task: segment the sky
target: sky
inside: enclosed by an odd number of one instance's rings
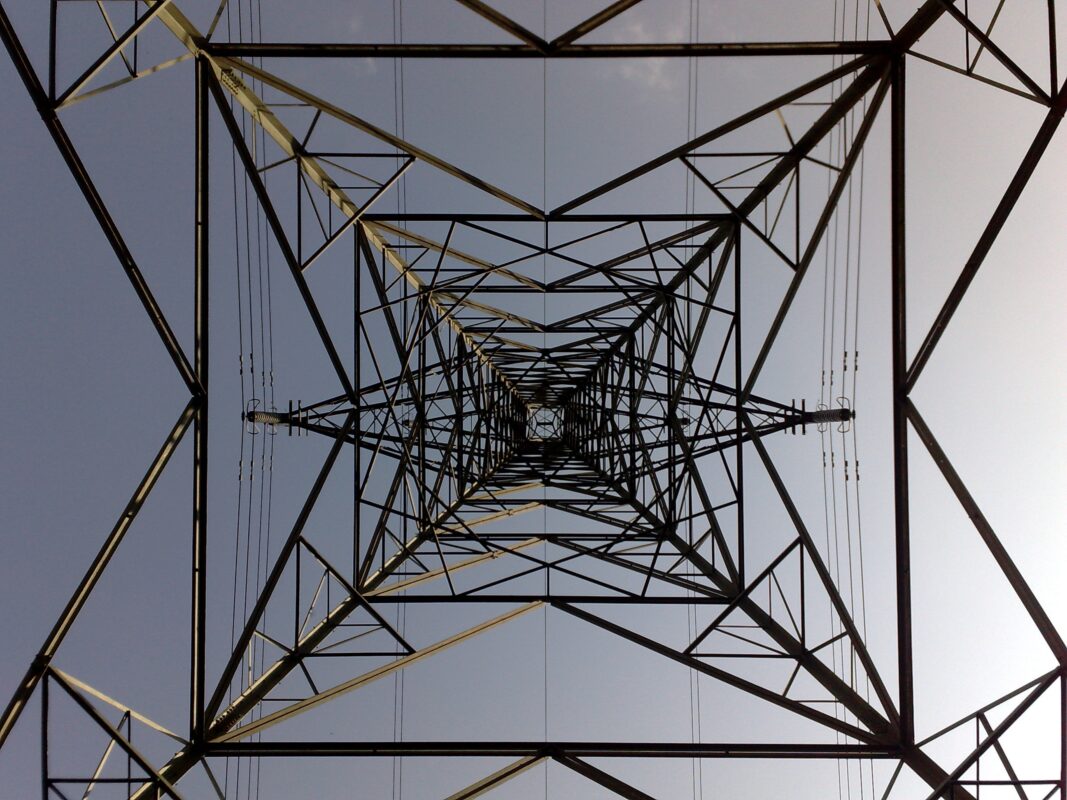
[[[1,242],[9,269],[0,312],[8,410],[1,451],[5,558],[0,561],[0,603],[4,609],[0,691],[11,692],[184,403],[182,386],[8,61],[4,59]],[[829,68],[828,60],[721,59],[704,62],[691,78],[687,62],[406,62],[402,116],[398,114],[394,67],[382,60],[272,64],[267,67],[392,132],[402,118],[405,138],[539,206],[554,206]],[[1054,621],[1067,629],[1067,598],[1063,585],[1065,385],[1062,369],[1065,228],[1058,223],[1067,161],[1059,132],[924,374],[913,399]],[[287,723],[285,733],[372,739],[411,738],[690,740],[697,721],[703,741],[832,738],[680,667],[557,613],[540,610],[404,671],[403,690],[390,678],[351,695],[328,714]],[[863,241],[841,221],[814,263],[757,389],[770,398],[818,401],[824,352],[837,364],[843,335],[859,345],[856,439],[834,440],[836,471],[822,470],[825,437],[780,437],[767,443],[817,542],[834,536],[830,507],[853,516],[838,542],[864,539],[864,595],[869,647],[894,691],[892,468],[890,453],[887,109],[882,109],[863,160]],[[1054,665],[918,440],[910,440],[918,735],[934,732]],[[908,62],[908,319],[911,351],[921,339],[1045,114],[1039,105],[911,58]],[[180,733],[186,724],[191,451],[188,439],[178,451],[62,650],[57,665]],[[61,116],[186,350],[192,340],[193,72],[186,63],[66,109]],[[230,632],[234,559],[249,528],[285,535],[329,444],[319,437],[274,439],[270,513],[248,508],[260,485],[237,484],[242,445],[258,480],[265,437],[252,438],[240,423],[243,395],[238,331],[260,312],[239,301],[242,244],[234,235],[231,156],[214,126],[212,427],[210,629],[210,663],[219,667]],[[833,763],[773,764],[739,761],[648,763],[595,762],[657,797],[715,796],[745,787],[747,797],[775,797],[786,780],[799,797],[823,797],[840,786],[865,793],[884,788],[890,764],[842,777]],[[259,784],[263,797],[366,796],[442,797],[498,767],[496,762],[372,759],[295,765],[264,761]],[[834,3],[799,16],[791,3],[702,2],[699,31],[691,27],[689,2],[649,0],[593,36],[591,41],[828,38],[834,30]],[[307,401],[336,394],[336,383],[275,248],[269,244],[275,397]],[[265,40],[393,41],[392,5],[321,2],[313,14],[293,15],[284,3],[261,1]],[[462,7],[406,0],[402,15],[404,41],[500,41],[502,36]],[[0,797],[25,797],[39,791],[38,706],[34,702],[0,756]],[[746,356],[785,287],[780,263],[745,240]],[[1000,45],[1035,75],[1042,75],[1043,12],[1009,2],[997,29]],[[94,766],[105,743],[57,698],[52,763],[75,773]],[[789,524],[753,463],[746,517],[754,559],[772,557]],[[342,258],[330,258],[308,278],[328,322],[351,350],[351,277]],[[405,184],[408,210],[489,208],[489,202],[419,166]],[[684,173],[668,170],[603,204],[609,210],[684,210]],[[1039,705],[1010,738],[1021,770],[1047,777],[1054,709]],[[529,771],[498,796],[600,797],[597,787],[555,765]],[[349,519],[351,454],[347,450],[308,527],[326,544]],[[63,9],[60,68],[68,78],[101,41],[99,23],[70,3]],[[561,31],[598,8],[591,3],[535,3],[497,4],[533,30]],[[503,609],[419,609],[409,611],[406,632],[431,642]],[[38,3],[4,4],[37,66],[44,64],[48,15]],[[947,19],[917,49],[958,61],[963,38]],[[682,607],[632,617],[668,638],[692,624]],[[145,60],[179,53],[162,27],[145,36]],[[323,122],[322,140],[353,147],[367,139]],[[774,120],[750,133],[755,143],[783,143]],[[181,3],[187,14],[205,28],[213,3]],[[171,743],[138,730],[148,751],[165,760]],[[946,764],[967,750],[966,740],[936,745]],[[230,794],[243,797],[254,783],[230,768]],[[824,346],[823,300],[829,295],[835,345]],[[188,797],[209,796],[203,775],[190,775]],[[913,4],[888,2],[891,21],[905,19]],[[862,471],[860,496],[838,460]],[[905,776],[893,797],[923,796]],[[993,4],[971,3],[976,19],[989,19]],[[791,108],[786,116],[799,126],[809,111]],[[985,55],[985,76],[1006,80]],[[840,494],[827,506],[824,477]],[[850,199],[859,220],[859,184]]]

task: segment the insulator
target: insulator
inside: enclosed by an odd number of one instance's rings
[[[262,411],[255,411],[246,415],[246,419],[251,422],[266,425],[278,425],[285,424],[289,421],[286,416],[276,412]]]
[[[845,422],[854,418],[855,414],[851,409],[845,408],[825,408],[807,412],[802,415],[804,423],[811,423],[815,424],[837,422]]]

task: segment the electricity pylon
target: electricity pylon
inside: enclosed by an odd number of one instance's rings
[[[1067,85],[1057,83],[1054,6],[1050,2],[1048,88],[997,45],[993,29],[950,0],[930,0],[899,21],[866,40],[592,44],[593,34],[643,1],[621,0],[549,40],[480,0],[457,0],[506,39],[500,44],[228,42],[195,26],[174,1],[138,3],[126,28],[99,3],[111,39],[69,83],[58,74],[58,28],[72,3],[52,2],[49,66],[42,80],[1,7],[0,37],[187,390],[187,403],[0,720],[0,746],[34,695],[43,695],[44,750],[63,748],[63,732],[49,725],[48,690],[72,700],[108,740],[104,758],[78,776],[42,772],[43,793],[61,797],[68,782],[136,797],[181,796],[184,777],[202,767],[221,797],[211,759],[416,756],[514,759],[451,797],[475,797],[550,759],[624,798],[650,796],[590,760],[613,758],[892,759],[921,779],[931,798],[977,798],[983,787],[1010,787],[1020,797],[1067,797],[1064,774],[1029,776],[1016,772],[1004,736],[1043,696],[1067,696],[1067,648],[916,407],[911,392],[1067,110]],[[833,68],[552,209],[529,202],[370,122],[264,67],[299,59],[634,59],[743,59],[755,56],[781,60],[823,57]],[[833,737],[814,741],[389,741],[284,735],[287,723],[432,655],[547,606],[819,726]],[[856,172],[874,125],[888,118],[891,303],[896,663],[881,665],[767,446],[773,438],[853,423],[854,410],[760,395],[757,382]],[[209,403],[211,220],[211,148],[222,141],[249,188],[333,371],[335,395],[273,407],[258,397],[239,420],[251,434],[327,437],[330,446],[301,507],[278,512],[289,527],[217,670],[207,659],[209,422],[229,413]],[[915,734],[911,626],[908,440],[913,432],[930,454],[1052,654],[1054,665],[1018,690],[959,721],[975,730],[974,747],[954,763],[941,763]],[[1042,125],[914,358],[908,359],[906,303],[905,64],[920,56],[1046,107]],[[188,729],[175,735],[56,664],[58,650],[177,447],[189,435],[194,453]],[[195,295],[193,352],[184,351],[63,126],[64,110],[165,69],[187,69],[195,83]],[[353,275],[353,361],[347,363],[306,276],[327,259],[342,259]],[[355,463],[345,560],[305,528],[346,447]],[[497,605],[500,612],[447,637],[412,641],[385,609],[425,603]],[[384,210],[414,169],[429,170],[491,204],[491,212]],[[745,268],[751,243],[789,277],[768,324],[742,343]],[[746,524],[746,471],[760,470],[793,530],[773,556],[752,558],[752,544],[768,534]],[[640,180],[666,169],[680,170],[716,209],[713,213],[647,211]],[[643,617],[621,617],[604,609],[693,607],[701,622],[685,641],[671,640]],[[966,38],[965,66],[917,53],[928,32],[948,26]],[[134,724],[176,740],[170,756],[155,760],[133,741]],[[148,36],[165,32],[180,49],[178,56],[143,69]],[[749,153],[741,144],[782,121],[781,145]],[[322,686],[315,663],[329,652],[345,674]],[[816,155],[832,135],[841,135],[838,163],[827,164]],[[752,665],[761,658],[784,666],[785,684]],[[1005,76],[993,79],[976,67],[983,52]],[[127,772],[109,779],[108,758],[121,752]],[[325,128],[350,148],[317,147]],[[784,113],[801,106],[815,110],[786,126]],[[605,199],[630,213],[593,211]],[[103,706],[123,712],[115,726]],[[302,123],[289,109],[313,111]],[[293,180],[267,180],[287,169]]]

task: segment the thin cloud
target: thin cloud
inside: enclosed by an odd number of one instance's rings
[[[374,75],[378,72],[378,64],[376,59],[371,57],[363,57],[356,59],[348,59],[347,62],[352,72],[358,77],[368,77]],[[354,35],[359,33],[363,28],[363,21],[361,15],[354,13],[348,18],[348,26],[350,33]]]
[[[668,69],[668,58],[657,57],[634,59],[614,59],[604,62],[601,66],[606,74],[612,75],[650,91],[669,91],[680,87],[680,77],[677,70]],[[688,27],[684,20],[665,20],[666,24],[651,25],[645,20],[633,19],[614,27],[610,41],[619,43],[630,42],[674,42],[685,41]]]

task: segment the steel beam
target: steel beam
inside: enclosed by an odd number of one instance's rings
[[[0,718],[0,747],[2,747],[41,679],[48,669],[59,647],[96,586],[184,435],[193,421],[199,401],[194,399],[188,402],[125,507],[121,515],[63,610]]]
[[[58,683],[76,704],[101,728],[107,733],[111,741],[118,745],[127,755],[134,762],[152,778],[144,786],[158,797],[161,791],[175,800],[182,800],[182,796],[178,793],[173,784],[158,772],[147,758],[113,727],[92,704],[88,702],[74,686],[70,684],[62,674],[49,670],[48,678]]]
[[[1060,125],[1067,108],[1067,81],[1055,97],[1043,122],[997,206],[916,354],[907,373],[907,390],[913,389],[946,329],[1003,228]]]
[[[220,743],[246,739],[284,721],[359,688],[493,628],[510,621],[528,612],[543,607],[541,602],[533,602],[521,606],[440,641],[424,647],[377,668],[323,691],[242,725],[234,727],[241,717],[224,713],[212,723],[210,730],[212,742]]]
[[[544,761],[544,757],[537,755],[527,755],[462,789],[448,796],[447,800],[471,800],[493,790]]]
[[[310,757],[550,757],[556,754],[584,758],[782,759],[897,759],[901,757],[900,748],[857,744],[759,743],[743,742],[733,743],[569,741],[356,741],[246,741],[206,745],[205,757],[252,757],[275,758]]]
[[[205,392],[197,381],[195,372],[178,341],[109,211],[59,119],[26,54],[2,5],[0,5],[0,36],[37,110],[111,247],[184,383],[194,397],[201,397]]]
[[[906,259],[905,200],[906,196],[905,119],[905,62],[903,56],[897,56],[892,67],[891,130],[891,309],[894,498],[898,672],[901,741],[907,747],[914,743],[914,694],[912,642],[908,460],[908,434],[905,414],[907,350],[906,331]]]
[[[191,592],[190,737],[197,740],[202,739],[205,731],[206,631],[208,524],[207,506],[208,494],[209,407],[208,403],[209,369],[209,276],[210,237],[209,232],[210,205],[209,199],[210,153],[208,86],[210,68],[203,58],[198,58],[196,65],[195,114],[195,159],[194,286],[194,367],[198,382],[205,392],[194,419],[192,581]]]
[[[372,43],[308,43],[286,42],[234,43],[212,43],[207,47],[213,57],[249,59],[257,58],[401,58],[434,59],[589,59],[761,57],[838,56],[862,56],[884,53],[893,48],[892,42],[872,40],[854,41],[642,43],[596,44],[566,44],[543,50],[532,44]]]
[[[905,407],[906,416],[963,508],[1010,585],[1061,667],[1067,669],[1067,645],[990,524],[913,402],[909,400]]]
[[[655,800],[652,796],[628,784],[585,761],[575,756],[560,754],[554,756],[554,760],[591,781],[628,800]]]
[[[240,667],[247,647],[252,640],[258,624],[303,534],[303,529],[340,453],[345,437],[354,422],[354,415],[350,415],[329,451],[322,465],[287,538],[280,548],[273,567],[264,581],[258,598],[249,613],[243,629],[237,638],[232,652],[223,670],[217,686],[206,708],[205,715],[214,715],[220,708],[230,683]]]

